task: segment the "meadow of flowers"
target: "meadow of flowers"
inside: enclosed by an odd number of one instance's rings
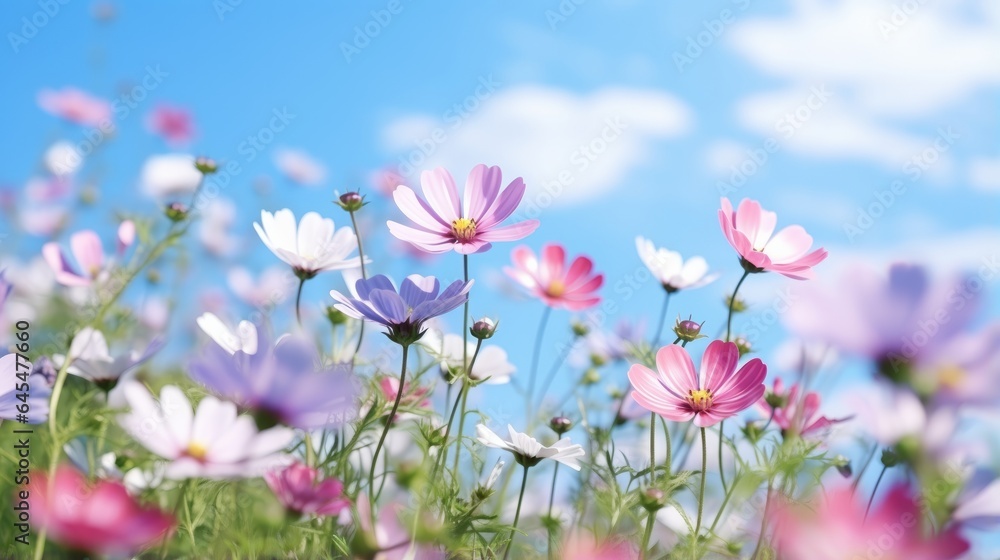
[[[822,268],[828,253],[789,215],[778,216],[758,200],[720,201],[718,213],[701,219],[742,267],[739,277],[720,277],[701,256],[681,257],[682,242],[636,238],[636,256],[663,290],[648,304],[655,328],[643,329],[636,320],[612,329],[578,317],[602,301],[603,268],[586,255],[570,254],[558,239],[538,239],[539,220],[512,220],[526,191],[517,171],[477,164],[460,187],[449,169],[427,169],[412,186],[398,180],[383,194],[342,193],[298,217],[290,209],[263,209],[254,224],[256,251],[269,252],[295,279],[297,293],[249,320],[232,321],[236,313],[218,305],[180,327],[195,333],[198,342],[175,353],[165,350],[170,309],[151,310],[126,296],[139,285],[156,281],[156,270],[176,266],[186,238],[198,230],[208,251],[221,242],[203,190],[224,163],[205,157],[160,161],[162,214],[126,216],[98,230],[52,227],[39,254],[0,273],[2,337],[3,492],[13,499],[2,513],[5,557],[207,558],[729,558],[942,560],[965,557],[970,536],[1000,520],[1000,486],[987,449],[969,437],[967,408],[996,402],[1000,356],[996,326],[975,327],[982,280],[970,275],[939,278],[915,263],[851,270],[831,279]],[[740,287],[763,279],[808,283],[807,297],[786,314],[797,341],[784,364],[766,363],[739,329],[739,316],[755,303],[742,296]],[[489,284],[469,276],[469,263],[488,251],[510,252],[504,273],[542,312],[532,347],[504,345],[504,309],[473,317],[469,307]],[[373,206],[397,209],[399,218],[377,223],[414,254],[443,254],[435,276],[386,277],[358,225]],[[852,356],[866,364],[869,379],[846,415],[829,414],[822,395],[837,385],[836,356]],[[39,104],[70,122],[99,122],[108,115],[102,102],[75,90],[43,93]],[[488,401],[498,385],[514,383],[525,415],[504,425],[469,404],[470,393]],[[44,191],[25,194],[36,203],[50,204],[64,196],[66,155],[50,155]],[[728,296],[713,309],[692,309],[685,302],[686,291],[725,283]],[[189,134],[184,112],[154,113],[150,125],[168,140]],[[572,342],[553,364],[540,364],[540,351],[557,328],[572,332]],[[322,301],[302,297],[305,284],[336,286]],[[230,280],[252,299],[265,280]],[[617,390],[592,390],[604,374],[623,381]],[[517,371],[509,357],[530,355],[530,369]],[[570,380],[565,395],[551,390],[554,376]],[[462,328],[446,329],[445,316]]]

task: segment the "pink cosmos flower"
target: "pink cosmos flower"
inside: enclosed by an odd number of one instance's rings
[[[595,536],[582,531],[577,531],[569,535],[563,543],[561,558],[576,560],[631,560],[639,557],[638,552],[633,546],[626,542],[621,541],[617,542],[613,541],[598,542]]]
[[[156,107],[147,115],[146,126],[152,132],[162,137],[169,143],[175,145],[183,144],[191,140],[194,136],[195,132],[192,114],[185,108],[162,104]]]
[[[308,154],[300,150],[282,148],[275,151],[274,163],[286,178],[296,184],[309,187],[316,186],[322,183],[326,177],[326,168]]]
[[[515,211],[526,189],[521,177],[516,178],[501,192],[502,177],[500,167],[479,164],[469,173],[464,192],[464,199],[460,198],[453,178],[445,168],[439,168],[421,173],[421,185],[426,202],[420,198],[407,186],[399,185],[392,194],[398,207],[417,227],[410,227],[392,221],[386,223],[394,236],[428,253],[442,253],[453,250],[464,255],[488,251],[492,242],[520,240],[535,231],[539,224],[538,220],[527,220],[507,226],[499,225]]]
[[[379,193],[385,196],[391,196],[396,188],[406,182],[404,178],[395,167],[387,167],[373,172],[369,176],[369,181]]]
[[[804,280],[812,277],[812,267],[823,261],[827,256],[827,251],[821,248],[809,253],[813,241],[812,237],[799,225],[788,226],[774,234],[777,218],[776,213],[764,210],[756,200],[743,199],[735,212],[728,198],[722,198],[718,216],[723,232],[731,245],[739,254],[744,268],[751,272],[774,271],[793,279]]]
[[[428,388],[417,385],[408,381],[404,385],[402,396],[400,402],[400,406],[404,408],[430,408],[429,392]],[[382,392],[382,396],[387,402],[392,403],[399,392],[399,378],[394,376],[385,376],[379,382],[379,386]],[[402,417],[406,415],[397,414],[397,417]],[[398,420],[393,418],[392,421]]]
[[[591,259],[585,256],[577,256],[567,269],[565,249],[559,244],[548,244],[542,248],[540,261],[531,249],[525,246],[516,247],[512,253],[513,267],[503,267],[506,274],[524,287],[550,307],[561,307],[573,311],[579,311],[596,305],[602,299],[596,293],[603,283],[603,274],[592,274],[593,266]]]
[[[83,476],[71,467],[63,466],[57,469],[50,493],[46,475],[40,472],[32,474],[29,489],[29,500],[32,521],[38,529],[45,529],[49,538],[68,548],[98,555],[129,556],[164,537],[174,527],[174,518],[154,508],[144,508],[128,494],[124,485],[116,481],[101,481],[89,488]]]
[[[43,256],[55,274],[56,281],[66,286],[88,286],[98,278],[104,270],[105,258],[101,241],[98,235],[92,230],[83,230],[72,235],[70,239],[70,245],[73,256],[80,268],[79,272],[71,265],[59,244],[54,242],[46,243],[42,249]],[[135,227],[133,222],[125,221],[119,226],[117,244],[118,255],[122,255],[127,248],[135,241]]]
[[[956,526],[945,528],[932,535],[923,533],[923,515],[918,504],[905,484],[894,487],[880,504],[874,507],[866,521],[864,515],[865,503],[855,501],[850,487],[829,491],[818,508],[796,508],[784,504],[774,509],[776,519],[774,541],[780,558],[787,560],[848,560],[858,558],[878,558],[882,560],[948,560],[961,556],[970,546],[960,535]]]
[[[93,97],[83,91],[70,87],[58,91],[47,89],[41,91],[37,98],[38,105],[45,111],[53,115],[64,119],[75,124],[90,126],[97,126],[111,118],[111,105],[105,100]]]
[[[779,378],[774,380],[771,394],[757,402],[758,408],[765,415],[772,418],[774,423],[784,432],[791,430],[803,437],[818,436],[835,424],[847,420],[846,418],[832,420],[818,413],[822,400],[819,394],[811,391],[801,397],[799,384],[794,384],[786,391],[783,381]],[[768,402],[768,398],[780,400],[779,406],[774,407]]]
[[[758,358],[752,359],[737,371],[739,352],[736,343],[716,340],[709,344],[703,356],[699,376],[696,372],[692,360],[685,349],[676,345],[665,346],[658,351],[656,357],[657,372],[639,364],[634,364],[627,373],[634,389],[631,395],[642,407],[669,420],[681,422],[693,419],[695,425],[702,428],[711,426],[748,408],[761,398],[765,391],[766,365]]]
[[[335,516],[350,506],[350,502],[343,494],[343,483],[335,478],[321,479],[318,470],[297,462],[279,470],[273,470],[266,473],[264,477],[268,485],[282,503],[290,512],[300,515]]]

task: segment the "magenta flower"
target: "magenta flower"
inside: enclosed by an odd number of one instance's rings
[[[321,479],[318,470],[297,462],[279,470],[268,471],[264,476],[267,484],[288,511],[297,515],[335,516],[350,506],[350,502],[344,495],[342,482],[335,478]]]
[[[386,223],[394,236],[428,253],[443,253],[453,249],[465,255],[487,251],[493,242],[520,240],[535,231],[539,224],[538,220],[527,220],[507,226],[499,225],[514,212],[524,195],[525,185],[520,177],[516,178],[501,192],[502,177],[500,168],[480,164],[473,168],[468,177],[464,192],[464,205],[451,174],[443,168],[422,172],[421,185],[427,202],[418,197],[410,187],[399,185],[392,194],[398,207],[417,227],[410,227],[392,221]]]
[[[812,237],[799,225],[788,226],[774,234],[777,218],[775,213],[763,209],[757,201],[746,199],[741,201],[738,208],[735,212],[728,198],[722,198],[719,213],[720,225],[730,244],[740,255],[742,264],[748,272],[762,272],[773,271],[793,279],[804,280],[812,277],[812,267],[823,261],[828,253],[822,248],[809,252],[813,241]]]
[[[830,419],[820,414],[821,398],[818,393],[811,391],[801,396],[799,384],[793,384],[786,392],[783,381],[775,378],[771,393],[757,402],[759,410],[781,428],[783,433],[791,431],[803,437],[820,436],[833,425],[848,419]]]
[[[503,267],[506,274],[523,286],[550,307],[563,308],[573,311],[579,311],[596,305],[601,299],[597,292],[603,283],[603,274],[592,274],[593,262],[587,256],[577,256],[567,269],[565,249],[559,244],[548,244],[542,249],[540,262],[532,250],[525,246],[518,246],[512,253],[513,267]]]
[[[149,130],[165,139],[168,143],[176,145],[183,144],[191,140],[195,133],[193,118],[190,112],[184,108],[161,104],[156,107],[147,115],[146,125]]]
[[[881,503],[872,509],[866,520],[864,503],[855,501],[853,492],[849,487],[826,492],[824,501],[815,508],[798,508],[783,504],[775,509],[776,519],[774,541],[779,557],[786,560],[844,560],[858,558],[879,558],[883,560],[950,560],[960,556],[969,549],[969,543],[961,537],[957,527],[953,525],[930,534],[924,534],[924,512],[904,483],[893,488]]]
[[[739,352],[736,343],[716,340],[709,344],[703,356],[699,375],[695,371],[692,360],[685,349],[676,345],[665,346],[658,351],[656,357],[656,372],[640,364],[634,364],[627,373],[634,389],[631,394],[634,400],[644,408],[669,420],[681,422],[693,419],[695,425],[702,428],[711,426],[748,408],[761,398],[765,391],[766,365],[758,358],[752,359],[737,371]]]
[[[47,530],[47,537],[70,549],[100,555],[132,557],[131,555],[165,537],[174,525],[174,518],[158,509],[143,507],[128,494],[124,485],[116,481],[101,481],[89,488],[83,476],[71,467],[63,466],[57,470],[50,490],[46,474],[39,472],[32,473],[28,493],[32,522],[37,530]]]
[[[102,122],[110,120],[112,111],[111,106],[107,101],[92,96],[76,88],[68,87],[58,91],[47,89],[41,91],[37,98],[38,105],[46,112],[75,124],[90,126],[100,126]]]
[[[105,263],[105,257],[102,244],[98,235],[93,230],[84,230],[71,235],[70,244],[72,254],[79,268],[74,268],[67,259],[58,243],[52,242],[46,243],[41,250],[44,258],[54,272],[56,281],[67,286],[88,286],[99,278],[104,269]],[[135,232],[134,224],[130,221],[125,221],[120,226],[118,232],[117,249],[120,256],[134,242]]]

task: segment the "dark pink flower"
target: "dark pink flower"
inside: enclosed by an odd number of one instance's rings
[[[513,267],[503,267],[506,274],[523,286],[550,307],[561,307],[576,312],[596,305],[601,299],[597,292],[603,283],[603,274],[593,274],[593,262],[587,256],[577,256],[567,269],[565,248],[557,244],[548,244],[542,248],[540,261],[531,249],[525,246],[518,246],[512,253]]]
[[[147,127],[151,132],[164,138],[168,143],[176,145],[187,143],[194,137],[195,131],[193,118],[190,112],[186,109],[169,105],[161,104],[156,107],[148,114],[146,122]]]
[[[83,91],[70,87],[58,91],[47,89],[41,91],[38,96],[37,101],[40,107],[47,112],[75,124],[90,126],[99,126],[104,121],[109,121],[111,117],[111,105],[105,100],[93,97]]]
[[[335,478],[321,478],[318,470],[297,462],[279,470],[273,470],[266,473],[264,477],[268,485],[276,496],[289,511],[301,515],[335,516],[350,506],[350,501],[343,495],[343,483]]]
[[[865,519],[865,503],[854,500],[854,493],[849,487],[827,492],[823,501],[814,507],[798,507],[782,504],[775,508],[775,526],[774,543],[782,560],[852,560],[858,558],[877,558],[881,560],[950,560],[958,557],[970,547],[954,525],[930,534],[924,532],[924,516],[918,504],[904,483],[893,488]]]
[[[527,220],[507,226],[499,225],[514,212],[524,195],[525,185],[520,177],[516,178],[501,192],[502,177],[500,168],[479,164],[470,172],[465,186],[463,203],[451,174],[443,168],[422,172],[421,185],[426,202],[420,198],[407,186],[399,185],[392,194],[398,207],[417,227],[406,226],[393,221],[387,221],[390,232],[395,236],[428,253],[443,253],[453,249],[460,254],[471,254],[487,251],[493,242],[520,240],[535,231],[539,224],[538,220]]]
[[[804,280],[812,277],[812,267],[823,261],[828,253],[822,248],[809,252],[813,241],[811,236],[799,225],[788,226],[774,234],[777,218],[775,213],[763,209],[757,201],[743,198],[735,212],[728,198],[723,198],[718,215],[723,232],[731,245],[739,254],[746,269],[755,272],[773,271],[794,279]]]
[[[799,384],[793,384],[786,393],[782,379],[774,379],[771,398],[780,400],[780,406],[774,407],[768,402],[768,397],[762,398],[757,404],[762,414],[773,417],[773,422],[781,428],[783,432],[792,431],[804,437],[813,436],[820,436],[834,424],[848,420],[845,418],[832,420],[820,414],[821,398],[818,393],[811,391],[801,396]]]
[[[130,555],[163,538],[174,527],[174,518],[154,508],[144,508],[128,494],[124,485],[116,481],[100,481],[89,488],[82,474],[67,465],[57,469],[50,491],[45,473],[32,473],[28,493],[32,521],[36,528],[47,532],[47,537],[68,548],[100,555]]]
[[[657,372],[639,364],[634,364],[627,373],[634,389],[631,395],[641,406],[670,420],[680,422],[693,420],[695,425],[703,428],[711,426],[748,408],[761,398],[766,390],[763,384],[767,366],[758,358],[752,359],[737,371],[739,351],[735,343],[716,340],[709,344],[703,356],[699,376],[687,351],[679,345],[665,346],[658,351],[656,357]]]

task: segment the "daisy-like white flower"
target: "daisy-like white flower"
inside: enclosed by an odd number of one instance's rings
[[[750,407],[762,397],[765,391],[764,380],[767,368],[759,358],[754,358],[737,371],[739,352],[736,343],[717,340],[709,344],[703,356],[699,375],[696,371],[690,356],[685,349],[677,345],[664,346],[656,354],[656,372],[640,364],[634,364],[627,373],[633,387],[632,398],[644,408],[669,420],[680,422],[691,420],[700,428],[709,427]]]
[[[521,240],[539,227],[539,220],[527,220],[507,226],[499,225],[514,212],[524,195],[525,185],[520,177],[515,179],[501,192],[502,177],[500,168],[480,164],[473,168],[468,177],[464,192],[464,201],[459,195],[454,180],[444,167],[422,172],[420,180],[426,202],[405,185],[396,186],[393,197],[398,207],[417,227],[406,226],[393,221],[387,222],[390,232],[396,237],[428,253],[443,253],[452,250],[465,255],[487,251],[493,242]]]
[[[67,358],[71,362],[67,370],[71,374],[87,379],[105,391],[109,391],[115,387],[121,378],[148,360],[165,345],[164,339],[155,339],[141,352],[135,350],[112,357],[106,340],[102,332],[87,326],[75,335],[71,344],[68,357],[57,355],[52,356],[54,360],[60,367]]]
[[[563,438],[550,446],[544,446],[531,436],[517,431],[508,424],[509,439],[506,441],[483,424],[478,424],[477,429],[477,438],[479,442],[488,447],[506,450],[512,453],[519,464],[527,467],[534,466],[544,459],[551,459],[578,471],[582,470],[578,459],[586,455],[583,447],[578,444],[572,444],[569,438]]]
[[[404,279],[398,291],[386,275],[377,275],[367,279],[359,279],[355,285],[357,297],[349,297],[337,291],[331,291],[330,295],[338,302],[334,307],[350,317],[369,321],[388,327],[388,338],[402,345],[408,345],[420,339],[424,333],[423,325],[428,320],[446,313],[464,304],[474,281],[465,282],[457,280],[441,291],[438,279],[429,276],[411,275]]]
[[[261,211],[261,224],[254,222],[254,227],[264,244],[280,259],[292,267],[298,277],[302,279],[311,278],[324,271],[357,268],[361,265],[359,257],[349,257],[357,248],[356,236],[352,228],[348,226],[336,229],[332,219],[322,217],[316,212],[307,212],[296,225],[295,213],[288,209],[282,209],[273,214],[266,211]]]
[[[124,386],[124,394],[131,411],[118,417],[118,422],[139,444],[170,462],[166,468],[165,477],[174,481],[196,477],[218,479],[256,477],[271,469],[287,463],[290,458],[281,452],[294,438],[294,431],[280,426],[258,432],[252,417],[238,414],[236,405],[208,395],[200,401],[196,412],[182,391],[177,386],[166,386],[161,390],[159,402],[155,401],[147,389],[138,382],[130,382]]]
[[[251,356],[257,352],[258,335],[256,326],[250,321],[241,321],[235,329],[231,328],[212,312],[205,312],[195,320],[198,325],[214,342],[231,355],[239,351]]]
[[[194,193],[203,180],[204,176],[195,166],[195,157],[188,154],[164,154],[149,156],[144,163],[140,173],[140,183],[145,193],[155,198],[175,196]]]
[[[813,278],[812,268],[827,258],[827,251],[821,248],[810,252],[813,240],[801,225],[788,226],[774,233],[777,221],[776,213],[764,210],[756,200],[743,199],[735,211],[727,198],[723,198],[718,214],[722,230],[730,244],[739,253],[741,265],[749,272],[776,272],[793,279],[803,280]]]
[[[680,253],[663,248],[657,248],[651,240],[638,236],[636,240],[636,246],[640,259],[667,292],[676,292],[681,290],[700,287],[712,282],[717,278],[718,274],[708,274],[708,264],[701,256],[695,256],[685,261]]]

